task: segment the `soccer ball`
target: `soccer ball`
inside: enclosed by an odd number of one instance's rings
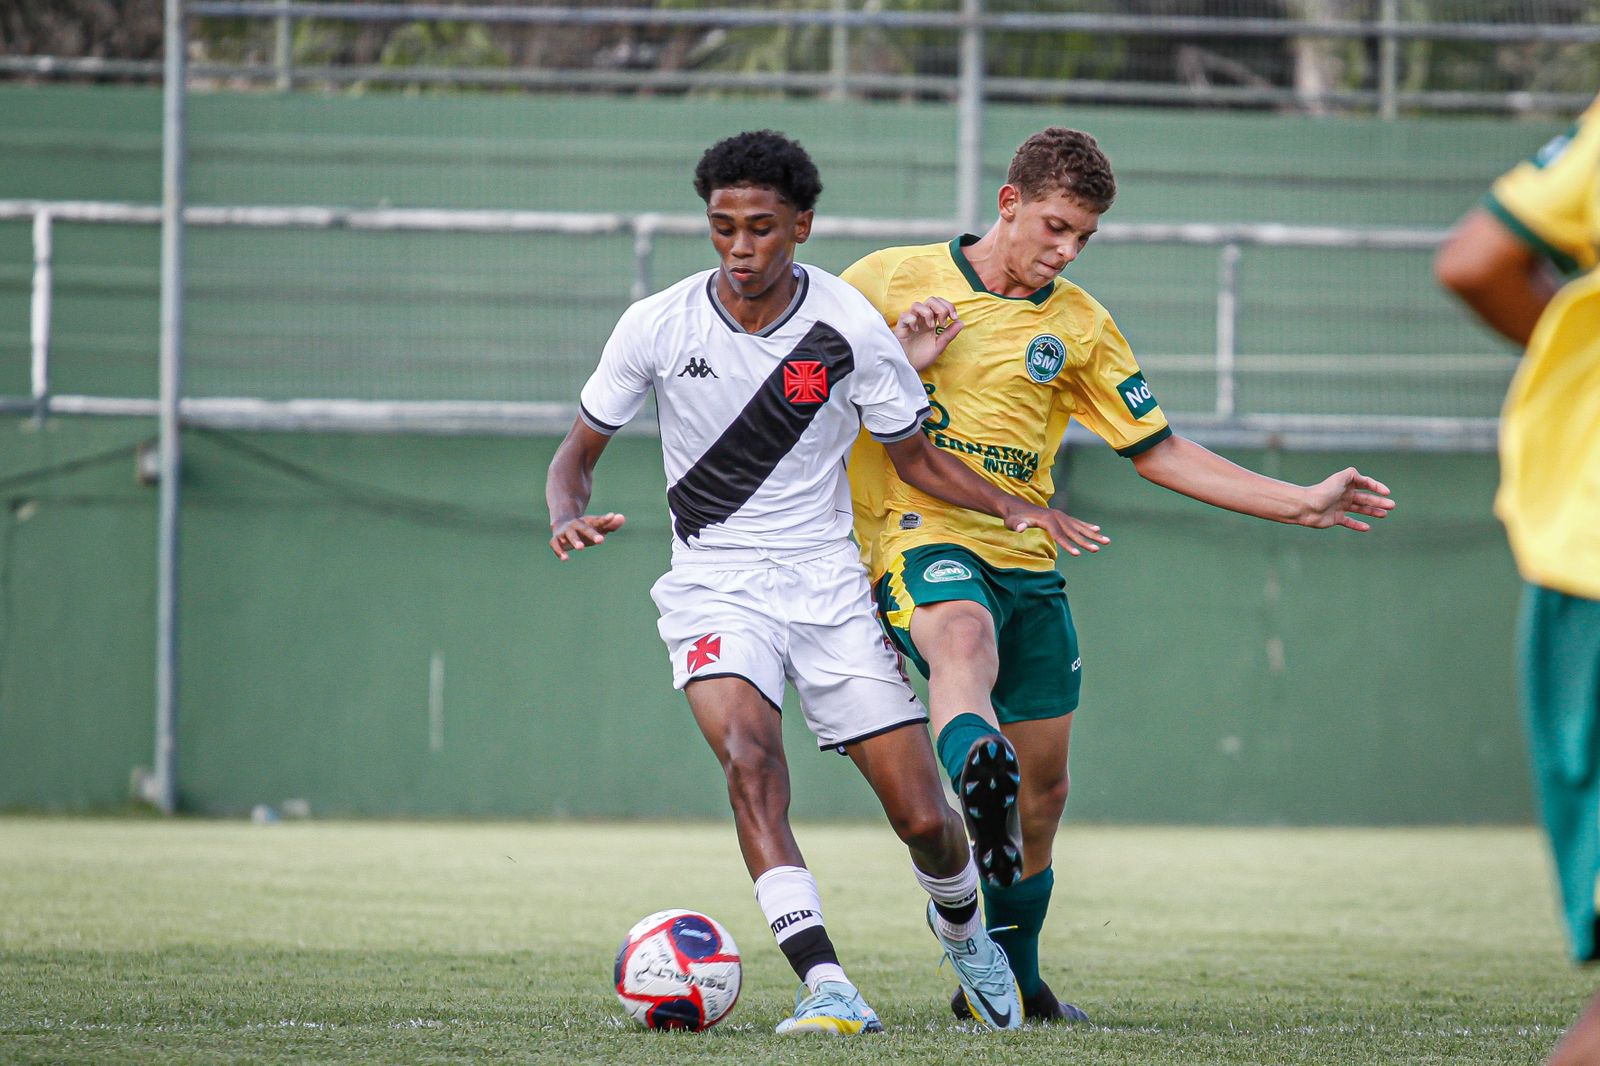
[[[741,986],[741,960],[735,941],[718,922],[693,910],[672,909],[656,912],[639,921],[628,932],[617,955],[614,968],[615,991],[627,1014],[647,1028],[700,1031],[715,1025],[733,1008]]]

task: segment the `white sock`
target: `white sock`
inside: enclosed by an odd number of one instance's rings
[[[977,867],[970,857],[963,870],[952,876],[941,878],[930,875],[913,865],[913,870],[918,882],[937,904],[953,907],[976,902],[979,889]],[[935,908],[935,919],[939,934],[946,939],[963,940],[976,935],[982,928],[981,908],[975,910],[972,918],[962,923],[952,923]]]
[[[803,982],[812,993],[817,991],[820,984],[824,982],[831,982],[843,984],[854,989],[853,983],[849,980],[841,966],[835,963],[821,963],[809,968]]]
[[[808,929],[824,926],[818,886],[810,870],[795,866],[779,866],[766,870],[755,881],[756,898],[771,931],[780,945],[794,935]]]
[[[821,982],[837,982],[855,988],[837,961],[826,933],[822,915],[819,890],[813,875],[805,868],[793,866],[778,866],[765,871],[755,881],[756,898],[779,946],[797,969],[804,968],[803,982],[814,993]],[[794,944],[789,943],[795,937],[813,930],[814,934]],[[808,958],[815,958],[820,953],[823,959],[806,965]],[[818,951],[818,942],[827,950]]]

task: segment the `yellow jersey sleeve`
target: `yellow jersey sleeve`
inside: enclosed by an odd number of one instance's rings
[[[871,576],[876,579],[885,563],[879,558],[878,543],[887,515],[886,499],[889,487],[890,463],[884,446],[863,429],[848,459],[848,471],[854,517],[854,530],[863,562]],[[864,295],[886,317],[888,273],[884,255],[873,253],[851,265],[840,276]]]
[[[872,253],[857,261],[840,274],[841,278],[862,293],[875,308],[892,324],[890,313],[887,309],[888,267],[885,256],[880,253]]]
[[[1170,427],[1127,342],[1107,314],[1092,345],[1092,354],[1081,373],[1072,376],[1069,393],[1072,416],[1125,457],[1132,458],[1172,435]]]
[[[1597,255],[1594,239],[1600,220],[1596,220],[1595,175],[1600,169],[1600,101],[1594,103],[1568,132],[1550,141],[1530,159],[1514,167],[1495,182],[1483,205],[1536,251],[1546,256],[1561,272],[1570,275],[1595,268]]]

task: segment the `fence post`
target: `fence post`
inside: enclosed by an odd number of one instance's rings
[[[839,16],[847,12],[848,0],[832,0],[832,12],[836,16],[830,24],[830,70],[832,85],[828,96],[835,101],[842,102],[848,98],[848,73],[849,63],[848,28]]]
[[[165,48],[163,133],[163,179],[160,294],[158,560],[155,767],[147,798],[164,814],[177,811],[177,767],[179,552],[181,445],[179,411],[181,393],[184,296],[183,252],[184,248],[186,41],[183,0],[165,0]]]
[[[633,220],[635,268],[631,294],[632,301],[641,300],[650,294],[652,269],[655,222],[653,215],[641,215]]]
[[[276,71],[275,89],[280,92],[288,92],[292,86],[292,53],[293,49],[292,36],[293,24],[291,18],[285,13],[280,13],[274,17],[275,29],[274,66]],[[277,0],[277,6],[286,12],[290,0]]]
[[[1398,0],[1381,0],[1380,23],[1382,33],[1379,43],[1379,116],[1386,121],[1392,121],[1397,117],[1398,43],[1393,31],[1398,21]]]
[[[1242,250],[1237,243],[1228,243],[1222,247],[1219,257],[1216,323],[1216,415],[1220,420],[1233,419],[1236,409],[1236,370],[1238,303],[1238,266]]]
[[[48,208],[41,208],[33,219],[34,270],[32,284],[30,325],[31,363],[30,367],[31,397],[35,406],[35,420],[42,420],[47,412],[49,390],[48,383],[48,356],[52,322],[53,268],[53,219]]]
[[[980,200],[982,183],[985,61],[984,57],[983,0],[962,0],[963,29],[961,39],[958,102],[957,191],[956,220],[965,231],[976,232],[980,225]]]

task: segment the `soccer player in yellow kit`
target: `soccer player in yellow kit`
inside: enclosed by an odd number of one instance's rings
[[[873,252],[843,273],[892,324],[932,323],[950,339],[943,352],[919,369],[933,414],[922,427],[935,446],[955,454],[996,485],[1040,504],[1052,496],[1051,467],[1070,420],[1076,418],[1133,463],[1144,478],[1212,505],[1286,523],[1366,531],[1370,524],[1354,516],[1383,517],[1394,505],[1386,486],[1350,467],[1311,487],[1288,484],[1243,469],[1173,432],[1126,341],[1105,309],[1082,289],[1057,275],[1080,254],[1116,195],[1111,167],[1092,136],[1054,126],[1031,137],[1017,150],[997,197],[998,219],[983,236]],[[1067,797],[1071,722],[1078,703],[1081,660],[1053,541],[1032,531],[1013,532],[994,519],[940,503],[897,478],[878,445],[864,437],[852,453],[850,468],[858,538],[890,637],[929,680],[929,710],[938,754],[958,793],[982,873],[986,917],[1018,977],[1026,1016],[1036,1021],[1083,1020],[1084,1013],[1057,998],[1038,972],[1038,940],[1053,887],[1052,849]],[[1013,792],[984,769],[1008,764]],[[959,996],[951,1008],[967,1015]]]
[[[1436,258],[1436,274],[1493,328],[1527,349],[1502,411],[1500,443],[1501,479],[1495,510],[1505,524],[1519,572],[1526,582],[1520,630],[1522,704],[1542,816],[1551,844],[1571,951],[1580,963],[1600,960],[1596,891],[1600,889],[1600,510],[1600,268],[1600,104],[1597,99],[1573,128],[1498,179],[1482,206],[1465,216]],[[1600,1002],[1598,995],[1548,1060],[1561,1066],[1600,1063]]]

